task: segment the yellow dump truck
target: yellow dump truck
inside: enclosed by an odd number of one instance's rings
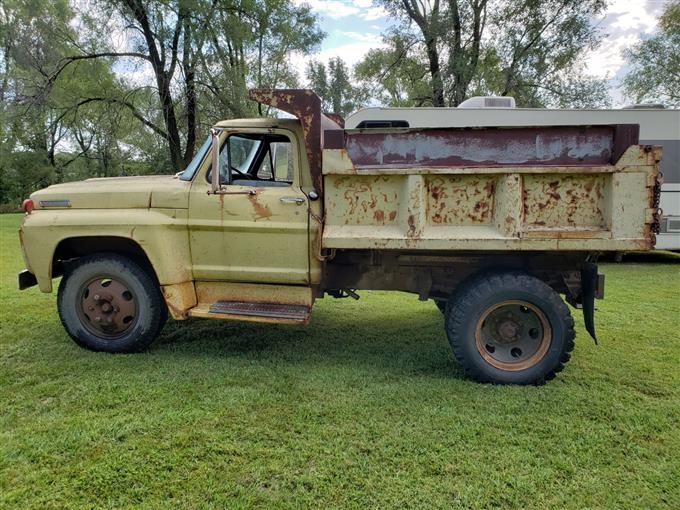
[[[343,129],[341,118],[322,114],[319,97],[306,90],[254,91],[250,98],[292,114],[296,119],[262,118],[219,122],[186,170],[174,176],[104,178],[51,186],[35,193],[24,204],[26,214],[20,233],[26,268],[19,275],[19,287],[51,292],[54,278],[61,276],[56,307],[66,331],[81,346],[98,351],[125,352],[144,350],[159,333],[169,313],[176,321],[192,317],[305,325],[315,300],[324,296],[356,298],[358,289],[403,290],[434,301],[445,316],[445,331],[454,354],[468,376],[480,381],[523,384],[544,382],[563,368],[573,350],[574,326],[567,304],[583,309],[585,325],[594,339],[594,299],[603,296],[604,281],[597,271],[598,253],[652,249],[659,221],[660,149],[638,144],[638,125],[543,126],[539,127],[411,128],[396,122],[374,122],[355,129]]]

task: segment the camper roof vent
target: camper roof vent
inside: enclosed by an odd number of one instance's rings
[[[515,98],[507,96],[475,96],[463,101],[457,108],[516,108]]]

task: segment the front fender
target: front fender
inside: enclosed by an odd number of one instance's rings
[[[37,210],[25,217],[20,234],[27,269],[35,275],[41,292],[51,292],[54,273],[53,261],[58,246],[66,240],[76,238],[120,238],[132,241],[143,251],[155,271],[161,285],[175,284],[192,280],[192,276],[186,210],[139,209],[114,210],[110,209],[67,209],[45,211]],[[96,241],[88,243],[88,250],[96,251]]]

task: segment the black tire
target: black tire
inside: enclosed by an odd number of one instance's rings
[[[569,360],[574,346],[574,323],[568,308],[559,295],[541,280],[523,273],[514,272],[510,273],[480,275],[464,283],[454,292],[449,300],[445,315],[445,328],[454,355],[467,376],[478,381],[500,384],[541,384],[553,378]]]
[[[447,305],[447,301],[445,300],[438,299],[434,299],[435,304],[442,314],[445,314]]]
[[[130,259],[119,255],[106,253],[83,257],[68,266],[59,286],[57,304],[61,322],[68,333],[78,345],[91,350],[118,353],[138,352],[148,347],[158,335],[167,317],[167,309],[158,284],[154,276]]]

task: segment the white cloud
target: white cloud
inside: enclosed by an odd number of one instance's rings
[[[654,30],[660,9],[651,9],[639,2],[632,2],[629,0],[614,0],[608,7],[606,15],[614,21],[611,24],[612,28],[623,31],[634,30],[641,32],[650,32]],[[661,7],[662,2],[653,2],[652,7]]]
[[[379,34],[371,33],[362,33],[351,31],[337,30],[333,32],[344,37],[342,38],[354,40],[358,42],[363,42],[370,43],[374,45],[378,45],[382,43],[382,38]]]
[[[298,0],[293,0],[296,5],[306,4],[315,12],[333,19],[337,19],[355,15],[361,13],[361,8],[349,3],[338,0],[318,0],[314,1]]]
[[[374,0],[293,0],[294,5],[307,5],[315,12],[331,19],[342,19],[355,16],[367,21],[373,21],[388,17],[388,12],[381,6],[376,6]]]
[[[384,18],[388,18],[389,14],[383,7],[371,7],[363,14],[363,18],[367,21],[373,21]]]
[[[602,28],[606,35],[599,47],[585,55],[586,73],[597,78],[605,78],[610,80],[610,91],[615,103],[622,105],[623,101],[619,80],[626,67],[624,51],[641,41],[645,37],[653,33],[656,29],[659,15],[667,2],[663,0],[634,1],[626,0],[613,0],[597,25]]]
[[[151,86],[155,86],[155,74],[151,65],[148,61],[142,64],[132,65],[127,65],[123,64],[118,66],[116,70],[120,78],[122,79],[130,86],[138,87]]]
[[[309,55],[295,54],[290,60],[294,67],[298,72],[302,85],[307,82],[305,73],[307,68],[308,62],[315,60],[320,62],[327,63],[331,58],[338,57],[342,58],[350,70],[359,62],[363,59],[366,54],[372,49],[380,48],[385,46],[381,41],[362,41],[326,49],[309,57]]]
[[[364,58],[365,55],[372,49],[386,47],[381,41],[366,41],[364,42],[358,42],[324,50],[314,57],[322,61],[327,61],[334,57],[341,57],[350,68],[351,68]]]
[[[629,34],[630,35],[608,36],[596,50],[591,52],[586,58],[586,70],[589,75],[599,78],[611,78],[624,65],[625,61],[623,55],[623,51],[638,42],[639,38],[637,35]]]

